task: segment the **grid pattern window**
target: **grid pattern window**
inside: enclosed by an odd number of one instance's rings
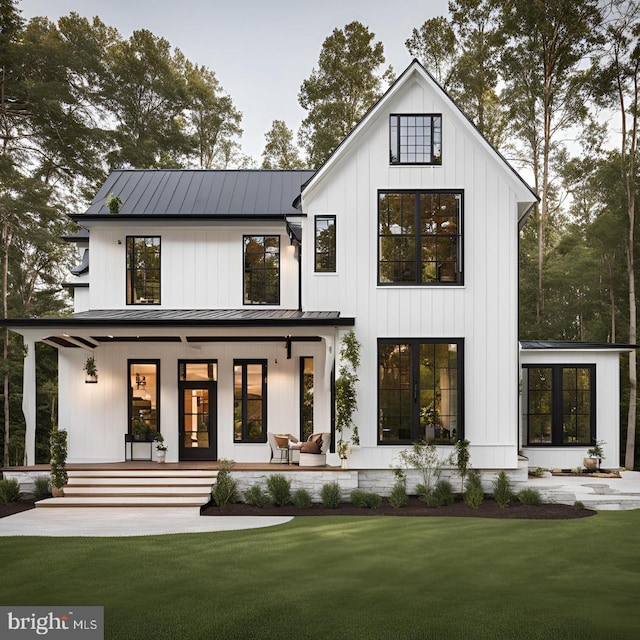
[[[160,304],[161,278],[161,238],[156,236],[126,236],[126,304]]]
[[[442,115],[390,115],[390,164],[423,164],[440,165],[442,161]]]
[[[336,216],[315,216],[315,272],[336,272]]]
[[[244,249],[244,305],[278,305],[280,296],[280,236],[266,236],[248,235],[243,237]]]
[[[462,234],[463,192],[457,191],[382,192],[378,194],[379,261],[378,280],[379,285],[431,285],[462,284]]]
[[[305,442],[314,432],[314,357],[300,357],[300,439]]]
[[[410,339],[402,340],[380,339],[378,346],[378,402],[379,426],[378,443],[383,444],[409,444],[422,439],[442,444],[451,444],[463,438],[463,339],[438,340],[434,339]]]
[[[128,365],[129,433],[142,439],[148,436],[151,437],[160,430],[159,412],[160,366],[159,360],[128,360]]]
[[[569,445],[590,446],[595,438],[595,365],[577,366],[553,365],[549,366],[527,366],[524,371],[527,396],[526,403],[527,410],[526,414],[527,440],[529,445],[541,445],[562,446]]]
[[[234,360],[234,442],[248,443],[255,442],[267,442],[267,360]]]

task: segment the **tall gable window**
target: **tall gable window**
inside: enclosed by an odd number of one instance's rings
[[[335,216],[315,216],[315,272],[336,272],[336,220]]]
[[[390,164],[427,164],[440,165],[442,161],[442,120],[441,115],[430,115],[415,114],[411,115],[390,115]]]
[[[244,236],[244,305],[278,305],[280,294],[280,236]]]
[[[379,285],[419,285],[462,284],[462,237],[461,233],[462,225],[463,193],[458,191],[404,191],[400,192],[379,192],[378,198],[379,230],[379,258],[378,281]]]
[[[152,236],[126,236],[126,304],[160,304],[160,237]]]
[[[525,366],[524,371],[524,386],[526,390],[526,416],[527,440],[529,445],[571,445],[590,446],[595,439],[595,365],[568,366],[564,365],[551,365],[547,366]]]

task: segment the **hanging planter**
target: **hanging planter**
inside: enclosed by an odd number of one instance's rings
[[[96,366],[94,356],[89,356],[86,360],[85,364],[83,368],[86,372],[85,377],[85,383],[97,383],[98,379],[98,371]]]

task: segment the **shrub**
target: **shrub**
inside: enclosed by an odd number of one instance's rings
[[[230,502],[235,502],[237,499],[237,481],[232,478],[230,470],[235,465],[234,461],[223,459],[218,460],[219,469],[214,487],[212,491],[212,497],[215,504],[219,507],[223,507]]]
[[[282,506],[291,502],[291,481],[289,480],[282,474],[277,473],[269,476],[267,480],[267,489],[271,497],[274,504],[278,506]]]
[[[34,499],[37,501],[50,497],[51,495],[50,478],[48,477],[39,476],[34,479]]]
[[[406,506],[408,502],[408,498],[406,488],[406,481],[397,481],[394,485],[392,489],[388,499],[390,504],[395,508],[400,508]]]
[[[528,505],[532,505],[539,506],[542,502],[541,496],[538,490],[533,488],[526,488],[522,490],[517,494],[518,501],[524,504]]]
[[[423,440],[414,443],[411,448],[403,450],[399,455],[400,462],[407,468],[414,468],[418,470],[422,477],[422,483],[417,485],[417,490],[422,500],[426,501],[436,483],[439,479],[444,465],[452,462],[451,456],[444,459],[440,457],[437,447],[432,441],[428,443]]]
[[[361,489],[355,489],[351,491],[350,496],[351,504],[358,508],[367,508],[376,509],[380,507],[382,503],[382,498],[377,494],[367,492]]]
[[[244,498],[246,503],[254,506],[261,507],[266,506],[269,502],[269,496],[265,493],[260,485],[256,484],[244,491]]]
[[[461,480],[461,492],[464,492],[464,482],[466,474],[468,473],[470,457],[469,448],[470,442],[466,439],[456,441],[455,448],[455,461]]]
[[[464,494],[464,501],[466,505],[477,510],[480,507],[484,499],[484,491],[482,485],[480,472],[476,469],[471,469],[467,476],[466,490]]]
[[[67,451],[68,443],[66,430],[55,429],[50,433],[51,477],[51,485],[57,489],[61,489],[68,483],[68,475],[66,469]]]
[[[580,511],[585,509],[585,506],[583,502],[578,500],[576,501],[575,501],[573,506],[574,506],[575,509]]]
[[[14,479],[2,479],[0,482],[0,500],[4,503],[14,502],[18,501],[22,494],[21,494],[18,481]]]
[[[293,503],[297,509],[308,508],[312,506],[312,499],[310,494],[305,488],[299,488],[293,495]]]
[[[501,470],[496,478],[493,482],[493,497],[495,501],[500,508],[506,507],[513,498],[514,494],[512,489],[512,485],[505,471]]]
[[[335,508],[341,503],[341,492],[339,484],[335,481],[334,482],[323,484],[321,491],[321,499],[322,505],[326,508]]]
[[[453,504],[455,501],[452,485],[448,480],[441,479],[436,484],[431,493],[427,497],[426,503],[427,501],[428,506],[435,507],[443,506]]]

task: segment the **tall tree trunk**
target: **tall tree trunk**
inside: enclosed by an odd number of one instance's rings
[[[3,464],[5,467],[9,465],[10,414],[9,399],[9,331],[6,327],[3,332],[3,360],[4,378],[3,383],[4,405],[4,449]],[[8,318],[8,275],[9,251],[13,236],[8,222],[5,221],[2,231],[2,236],[4,255],[2,269],[2,291],[3,319]]]

